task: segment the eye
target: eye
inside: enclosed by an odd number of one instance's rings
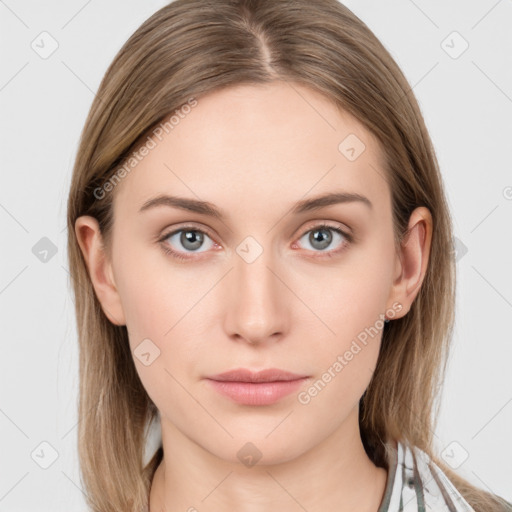
[[[220,247],[205,231],[194,226],[185,226],[179,229],[163,235],[159,240],[165,253],[170,255],[174,258],[180,260],[190,260],[195,258],[191,256],[192,253],[203,253],[215,247]],[[344,250],[353,241],[353,237],[338,227],[325,224],[320,224],[309,230],[304,233],[299,240],[305,239],[312,246],[312,252],[320,253],[313,257],[330,257]],[[336,249],[326,251],[325,249],[334,244],[333,241],[338,241],[334,245],[339,247]],[[205,239],[210,240],[205,246]],[[292,247],[297,248],[296,241]]]
[[[177,259],[186,260],[190,258],[182,253],[200,253],[205,252],[210,249],[216,244],[213,241],[205,231],[191,227],[184,227],[166,234],[158,241],[162,243],[163,250]],[[202,251],[198,249],[204,246],[205,239],[210,240],[210,244],[206,244],[206,249]],[[170,247],[173,246],[179,248],[176,250]]]
[[[337,227],[325,224],[321,224],[305,232],[299,240],[305,239],[307,243],[311,246],[313,251],[323,253],[321,256],[333,257],[332,255],[340,252],[348,246],[352,241],[352,236]],[[325,249],[333,245],[334,240],[334,247],[338,246],[338,248],[330,251],[325,251]]]

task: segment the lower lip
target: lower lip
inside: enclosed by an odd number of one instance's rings
[[[308,378],[286,381],[262,382],[256,383],[225,381],[219,381],[207,379],[218,392],[230,398],[237,403],[247,405],[269,405],[274,403],[297,390]]]

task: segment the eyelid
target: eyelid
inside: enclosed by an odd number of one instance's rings
[[[158,238],[158,241],[163,241],[176,233],[187,229],[202,232],[206,234],[216,243],[217,243],[210,229],[200,224],[192,223],[184,223],[186,224],[175,226],[171,230],[167,231],[164,230],[163,234]]]
[[[327,221],[320,219],[316,219],[306,223],[306,227],[301,231],[302,234],[298,237],[301,238],[305,234],[310,231],[314,229],[319,229],[323,227],[325,228],[338,229],[342,232],[347,239],[351,240],[355,239],[351,229],[343,223],[336,221]]]

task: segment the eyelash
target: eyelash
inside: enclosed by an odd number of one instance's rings
[[[322,223],[309,229],[302,233],[299,239],[309,232],[323,229],[333,231],[341,235],[345,240],[341,243],[341,247],[335,250],[327,251],[313,251],[320,254],[312,257],[315,258],[331,258],[345,250],[354,241],[354,237],[340,228],[323,223]],[[212,239],[214,238],[206,231],[193,226],[182,226],[181,228],[170,232],[163,235],[158,241],[161,245],[166,255],[168,255],[178,260],[185,261],[189,261],[195,259],[194,257],[184,256],[179,252],[173,250],[165,242],[168,238],[182,231],[195,231],[207,235]]]

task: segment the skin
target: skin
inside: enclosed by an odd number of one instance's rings
[[[390,190],[385,180],[379,143],[360,123],[346,113],[340,113],[324,96],[300,85],[277,82],[265,86],[243,85],[199,97],[198,103],[115,188],[112,260],[103,253],[97,220],[83,215],[74,226],[97,295],[106,315],[114,324],[127,326],[132,352],[148,337],[161,353],[148,367],[133,357],[140,379],[161,414],[164,459],[157,470],[150,493],[150,512],[195,510],[259,512],[273,510],[314,512],[324,510],[376,512],[383,498],[388,473],[370,462],[361,441],[358,422],[358,403],[371,378],[377,362],[381,338],[380,330],[308,404],[300,404],[296,392],[269,406],[242,406],[217,393],[204,378],[239,366],[256,370],[274,367],[311,377],[299,391],[308,390],[366,328],[375,325],[385,312],[395,311],[395,319],[407,314],[419,290],[426,271],[432,233],[432,218],[427,208],[417,208],[410,217],[410,235],[397,254],[394,250]],[[139,214],[138,209],[149,199],[163,193],[208,201],[227,212],[225,221],[163,205]],[[337,190],[364,194],[373,204],[372,209],[359,202],[342,203],[295,215],[288,212],[297,201]],[[310,233],[321,221],[355,234],[356,240],[336,254],[346,238],[331,231],[332,243],[323,249]],[[180,243],[180,233],[159,243],[156,239],[182,227],[184,222],[193,223],[193,229],[208,229],[199,250]],[[337,148],[348,134],[355,134],[367,147],[355,161],[349,161]],[[250,264],[235,251],[247,236],[253,237],[264,251]],[[246,467],[236,455],[249,440],[263,455],[256,465]],[[163,251],[164,244],[189,257],[186,262],[174,259]]]

